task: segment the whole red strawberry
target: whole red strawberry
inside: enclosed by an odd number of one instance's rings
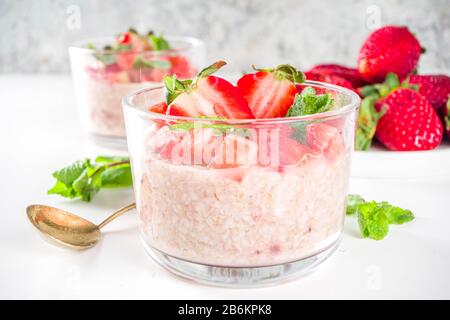
[[[406,27],[396,26],[386,26],[372,32],[361,47],[357,61],[358,70],[362,77],[367,81],[371,83],[379,82],[383,81],[388,72],[395,72],[402,80],[414,71],[417,66],[422,50],[421,45],[415,37]]]
[[[439,109],[439,114],[443,123],[444,127],[444,132],[447,138],[450,139],[450,96],[445,105],[444,103],[444,105]]]
[[[376,107],[377,111],[385,108],[385,113],[379,120],[376,131],[376,136],[378,140],[391,150],[402,151],[429,150],[436,148],[440,143],[442,139],[443,131],[442,123],[431,105],[426,98],[414,90],[406,88],[401,88],[395,90],[382,99],[377,102]]]
[[[300,83],[304,81],[304,74],[290,65],[280,65],[275,68],[265,69],[256,69],[257,72],[243,75],[237,82],[237,87],[247,102],[255,118],[269,118],[284,117],[294,101],[295,96],[297,92],[296,83]]]
[[[309,70],[309,72],[323,74],[328,74],[336,76],[343,78],[351,83],[353,87],[357,88],[368,83],[361,77],[361,76],[356,68],[352,68],[336,64],[319,64]]]
[[[411,75],[407,83],[417,85],[419,90],[419,93],[425,96],[432,105],[437,110],[441,109],[446,103],[450,96],[450,77],[443,75]]]
[[[344,87],[350,89],[354,90],[354,88],[351,82],[339,76],[332,74],[324,74],[313,72],[305,72],[306,79],[309,80],[318,81],[336,85]]]

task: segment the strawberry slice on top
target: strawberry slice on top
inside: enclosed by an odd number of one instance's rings
[[[339,155],[345,148],[344,142],[343,138],[338,129],[333,126],[323,123],[320,122],[307,125],[306,130],[306,136],[308,144],[312,149],[319,153],[323,153],[328,157],[333,159]]]
[[[226,64],[224,61],[218,61],[200,72],[194,80],[180,80],[173,76],[166,76],[164,79],[166,90],[166,100],[168,104],[168,108],[167,113],[170,115],[192,117],[212,117],[230,119],[253,119],[254,117],[247,103],[236,87],[224,79],[210,75]]]
[[[239,90],[244,97],[255,118],[269,118],[284,117],[291,106],[297,92],[295,83],[304,82],[305,78],[304,74],[288,64],[280,65],[275,68],[269,69],[254,69],[258,72],[245,75],[239,79],[237,85]]]

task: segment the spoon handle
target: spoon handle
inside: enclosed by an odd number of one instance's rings
[[[137,207],[135,203],[133,203],[123,207],[107,218],[102,222],[98,225],[99,230],[100,229],[110,222],[116,218],[120,216],[124,213]]]

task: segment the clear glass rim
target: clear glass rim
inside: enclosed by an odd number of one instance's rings
[[[176,53],[182,53],[197,48],[204,47],[204,42],[198,38],[187,36],[174,36],[168,35],[163,37],[170,43],[173,42],[181,42],[185,45],[167,50],[158,50],[160,51],[149,50],[133,51],[132,53],[139,54],[142,53],[155,53],[155,55],[168,55]],[[87,43],[106,42],[110,42],[114,41],[114,37],[110,36],[108,37],[103,37],[93,38],[81,40],[75,42],[69,47],[69,51],[75,51],[80,53],[91,54],[128,54],[132,52],[123,52],[116,52],[113,50],[98,49],[94,49],[86,48]]]
[[[143,93],[164,89],[164,85],[148,88],[144,88],[129,94],[123,97],[122,103],[125,108],[130,108],[144,116],[149,116],[154,119],[158,119],[166,121],[177,121],[200,122],[217,122],[231,124],[271,124],[288,123],[300,121],[311,121],[321,119],[334,118],[345,115],[358,109],[361,100],[358,94],[352,90],[339,86],[321,82],[308,80],[301,84],[306,85],[318,86],[335,91],[346,96],[350,97],[350,102],[339,108],[321,113],[291,117],[270,118],[260,119],[233,119],[213,120],[205,118],[178,116],[163,114],[141,109],[140,107],[133,104],[132,99],[136,96]]]

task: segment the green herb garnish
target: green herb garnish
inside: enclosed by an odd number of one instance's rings
[[[151,68],[165,70],[170,69],[172,65],[169,61],[165,60],[148,60],[142,57],[142,56],[138,56],[134,59],[133,64],[133,68],[137,69],[144,68]]]
[[[90,201],[95,194],[103,188],[127,187],[132,186],[132,181],[130,165],[128,157],[108,157],[102,156],[97,158],[93,161],[88,159],[80,160],[53,173],[53,177],[57,180],[54,186],[48,192],[48,194],[57,194],[67,198],[79,198],[85,201]]]
[[[153,50],[158,51],[166,50],[170,50],[170,46],[168,42],[162,37],[164,36],[157,36],[152,33],[148,35],[148,37],[151,43],[152,47]]]
[[[233,126],[227,123],[206,123],[187,121],[181,121],[169,126],[170,130],[184,131],[188,131],[192,129],[201,128],[209,128],[217,130],[221,133],[225,133],[234,130]],[[200,118],[207,120],[218,121],[223,121],[227,119],[216,117],[200,116]]]
[[[388,233],[390,224],[402,224],[413,220],[415,215],[409,210],[394,206],[385,201],[381,202],[377,202],[373,201],[367,202],[359,195],[349,195],[347,198],[347,215],[357,215],[360,229],[363,239],[368,237],[375,240],[382,240]]]
[[[298,92],[296,95],[293,104],[288,111],[286,117],[292,117],[306,115],[325,112],[330,110],[333,104],[333,100],[329,93],[323,94],[317,94],[314,88],[310,87],[306,87],[300,94]]]

